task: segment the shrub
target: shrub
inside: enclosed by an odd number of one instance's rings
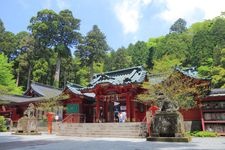
[[[0,132],[4,132],[7,131],[6,122],[5,118],[2,116],[0,116]]]
[[[187,132],[187,134],[195,137],[215,137],[219,135],[215,132],[207,131],[194,131],[192,132]]]

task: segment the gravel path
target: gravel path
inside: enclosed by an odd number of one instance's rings
[[[121,138],[91,138],[69,137],[52,135],[48,135],[44,133],[42,135],[34,136],[24,136],[12,135],[8,132],[9,133],[0,133],[0,150],[14,150],[12,149],[19,150],[225,150],[225,137],[211,138],[193,138],[191,143],[180,143],[158,142],[150,142],[143,139]]]

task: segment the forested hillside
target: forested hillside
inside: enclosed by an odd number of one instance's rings
[[[202,77],[208,77],[212,78],[212,86],[216,88],[225,87],[225,19],[223,14],[213,19],[195,23],[187,28],[186,21],[180,18],[168,30],[168,35],[152,38],[147,41],[139,41],[134,44],[114,50],[107,43],[106,37],[96,24],[86,35],[82,35],[79,30],[82,21],[75,17],[70,10],[63,10],[57,13],[52,10],[45,9],[40,11],[30,19],[30,23],[27,26],[29,31],[22,31],[16,34],[6,30],[2,21],[0,19],[0,52],[4,55],[0,55],[0,62],[6,61],[8,70],[14,77],[13,81],[10,76],[5,74],[6,68],[0,66],[0,84],[0,88],[7,86],[6,82],[12,85],[13,82],[24,90],[29,86],[31,80],[37,82],[63,88],[69,82],[75,83],[83,85],[87,85],[93,74],[113,70],[142,65],[151,73],[155,74],[169,72],[174,66],[189,67],[196,67]],[[14,89],[10,88],[6,91],[13,93],[20,93],[21,89]],[[1,77],[5,75],[10,77],[8,79]]]

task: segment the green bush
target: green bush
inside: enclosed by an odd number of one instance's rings
[[[7,131],[6,122],[5,118],[2,116],[0,116],[0,132],[4,132]]]
[[[216,137],[219,135],[215,132],[207,131],[195,131],[191,132],[187,132],[188,135],[196,137]]]

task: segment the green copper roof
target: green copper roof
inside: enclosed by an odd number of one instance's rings
[[[90,87],[94,86],[98,84],[105,83],[110,83],[114,85],[120,85],[132,83],[142,83],[144,81],[147,74],[147,73],[142,66],[138,66],[136,67],[128,68],[114,71],[102,73],[100,74],[95,74],[93,77],[93,78],[88,87]]]

